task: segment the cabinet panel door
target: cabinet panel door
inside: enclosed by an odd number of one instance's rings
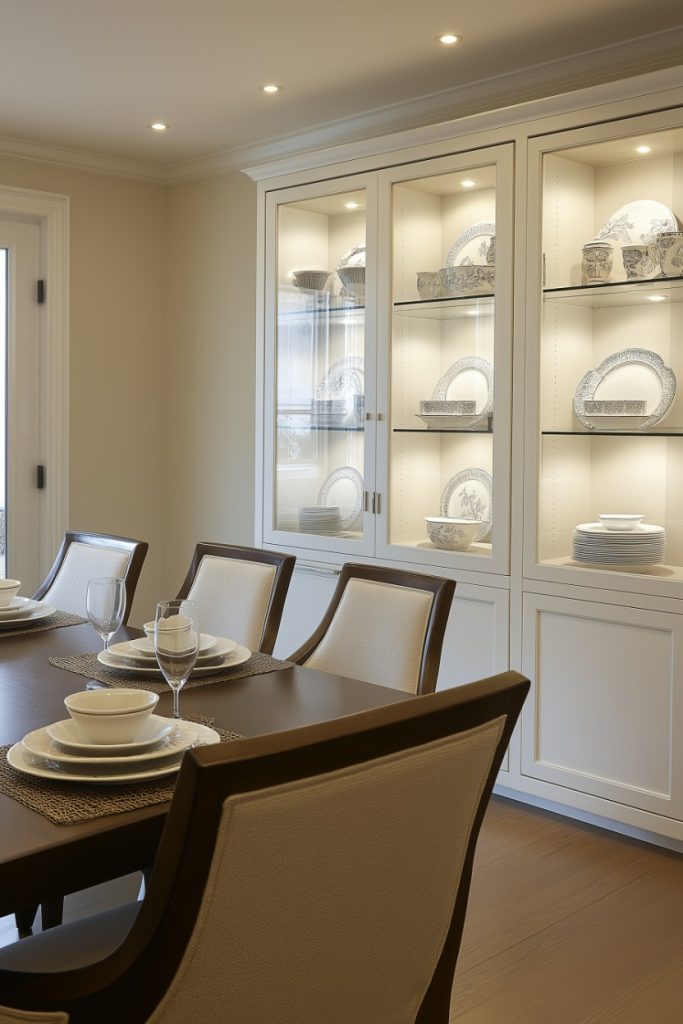
[[[332,597],[339,575],[338,570],[324,568],[298,563],[295,568],[286,601],[283,615],[274,652],[275,657],[287,658],[304,643],[319,625]]]
[[[527,593],[524,597],[524,637],[523,670],[532,680],[532,689],[522,715],[522,774],[645,810],[680,819],[683,814],[683,797],[679,770],[681,725],[680,698],[676,691],[676,679],[681,677],[682,616]]]

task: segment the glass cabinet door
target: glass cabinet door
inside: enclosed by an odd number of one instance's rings
[[[369,385],[374,388],[374,348],[369,342],[375,328],[369,329],[368,309],[375,309],[374,302],[365,303],[374,280],[368,280],[368,186],[355,178],[349,187],[323,195],[310,188],[295,189],[296,197],[273,204],[275,243],[273,338],[274,393],[272,494],[265,507],[272,510],[271,535],[285,534],[284,543],[346,551],[369,549],[374,540],[366,528],[366,511],[369,505],[367,478],[373,471],[372,446],[375,438],[367,439],[366,408]]]
[[[668,586],[683,579],[683,408],[679,396],[683,370],[683,353],[680,342],[683,319],[683,136],[681,128],[655,129],[657,123],[641,117],[636,135],[632,123],[572,133],[584,142],[541,153],[542,207],[543,295],[540,336],[539,415],[540,423],[537,558],[541,566],[599,571],[607,585],[638,587],[649,577],[651,586]]]
[[[388,436],[386,554],[391,557],[437,564],[457,564],[506,572],[508,564],[509,416],[509,363],[511,343],[512,182],[510,146],[412,166],[411,176],[387,175],[391,246],[388,257],[390,300],[388,375],[390,382]]]

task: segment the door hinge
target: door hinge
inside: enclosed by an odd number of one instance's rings
[[[37,281],[36,298],[38,304],[44,304],[45,300],[45,281],[41,279]]]
[[[36,485],[37,489],[45,489],[45,467],[42,465],[36,465]]]

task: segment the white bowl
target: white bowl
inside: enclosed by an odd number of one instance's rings
[[[482,521],[476,520],[445,517],[427,516],[425,520],[430,541],[438,548],[448,550],[466,550],[481,530]]]
[[[292,272],[292,276],[296,287],[312,290],[321,291],[325,290],[332,273],[331,271],[325,270],[300,270]]]
[[[644,515],[634,514],[600,514],[599,517],[600,522],[607,530],[617,532],[628,532],[638,527],[644,518]]]
[[[0,608],[9,607],[15,597],[16,597],[21,586],[21,581],[12,579],[0,579]]]
[[[150,691],[112,688],[113,689],[84,690],[67,696],[64,702],[71,717],[89,741],[95,744],[104,743],[126,743],[135,740],[158,702],[159,695]]]

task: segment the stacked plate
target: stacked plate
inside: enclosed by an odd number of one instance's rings
[[[163,677],[155,656],[153,641],[146,637],[111,645],[107,651],[98,652],[98,661],[107,668],[130,674]],[[191,676],[209,675],[243,663],[251,656],[251,651],[228,638],[216,637],[209,634],[200,634],[199,655]]]
[[[30,598],[17,596],[5,607],[0,608],[0,629],[22,628],[27,627],[32,623],[43,619],[55,613],[55,608]]]
[[[633,567],[657,564],[663,562],[666,543],[666,533],[664,528],[656,525],[642,524],[630,531],[618,531],[606,529],[601,523],[586,523],[577,526],[573,534],[573,559],[587,563],[594,563],[620,565]]]
[[[8,750],[7,759],[12,767],[26,774],[42,778],[112,785],[160,778],[171,775],[178,771],[184,752],[192,747],[220,742],[220,736],[215,730],[197,723],[151,715],[134,741],[121,744],[92,744],[72,719],[67,719],[33,731]]]
[[[340,533],[342,523],[340,506],[313,505],[300,508],[298,514],[300,531],[307,533],[329,535]]]

